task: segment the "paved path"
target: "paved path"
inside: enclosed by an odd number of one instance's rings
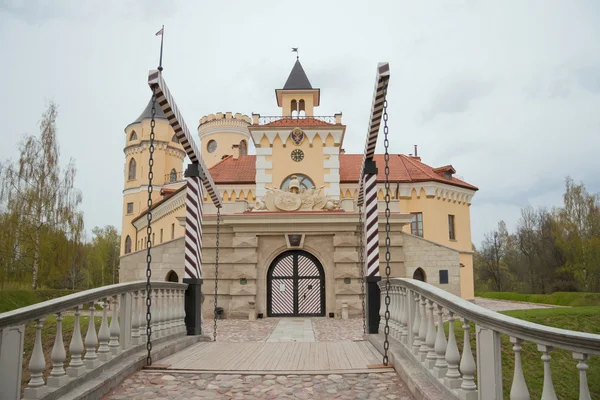
[[[505,300],[498,300],[494,299],[482,298],[477,297],[474,302],[475,304],[491,310],[499,312],[513,310],[535,309],[546,308],[555,308],[560,306],[532,303],[511,301]]]
[[[108,400],[169,399],[242,399],[246,400],[261,399],[341,399],[348,400],[361,399],[410,400],[414,399],[406,386],[394,372],[382,373],[311,375],[246,375],[180,374],[140,371],[127,378],[121,385],[103,399]]]
[[[267,339],[266,342],[315,342],[315,336],[313,328],[313,324],[310,318],[299,319],[295,318],[283,318],[285,319],[280,319],[275,328]]]

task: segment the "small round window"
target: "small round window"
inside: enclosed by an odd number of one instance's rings
[[[217,148],[217,144],[215,140],[210,140],[207,145],[207,149],[209,153],[213,153]]]

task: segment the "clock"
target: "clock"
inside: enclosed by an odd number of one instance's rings
[[[300,149],[296,149],[291,152],[291,157],[293,161],[298,162],[302,161],[304,157],[304,152]]]

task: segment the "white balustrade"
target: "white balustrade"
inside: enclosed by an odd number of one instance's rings
[[[59,399],[65,393],[79,386],[79,379],[84,379],[87,373],[120,356],[126,351],[144,351],[146,304],[145,293],[146,282],[130,282],[84,291],[5,313],[0,314],[0,381],[0,399],[4,399],[5,394],[11,393],[10,398],[21,391],[20,374],[5,374],[8,368],[20,371],[27,356],[30,378],[23,392],[24,399],[39,399],[49,395]],[[153,292],[162,295],[153,297],[153,313],[160,309],[157,327],[162,320],[161,339],[153,335],[152,340],[169,340],[185,333],[184,292],[188,285],[168,282],[152,282]],[[56,315],[56,329],[53,333],[53,342],[44,344],[42,334],[46,316]],[[70,361],[66,369],[65,364],[67,354],[63,337],[63,324],[66,318],[73,318],[73,332],[69,345]],[[34,347],[30,355],[23,355],[23,345],[26,329],[35,329]],[[98,300],[103,307],[100,327],[97,331],[94,319]],[[89,312],[85,340],[81,339],[86,316],[81,311]],[[48,365],[44,356],[44,345],[52,348]],[[45,369],[51,369],[48,378],[44,380]],[[26,325],[32,321],[36,321],[32,327]],[[74,311],[72,317],[66,312]]]
[[[391,278],[390,333],[391,351],[402,351],[405,356],[410,357],[425,371],[431,382],[438,386],[448,399],[473,400],[503,400],[502,367],[502,343],[500,335],[507,335],[510,339],[514,360],[510,393],[510,400],[530,400],[530,395],[525,379],[522,363],[522,341],[535,343],[542,357],[537,359],[544,371],[542,400],[557,400],[551,372],[551,352],[557,348],[570,351],[577,362],[572,366],[579,371],[579,400],[591,400],[587,377],[588,357],[600,355],[600,335],[564,330],[527,322],[485,309],[426,283],[410,279]],[[455,320],[462,320],[462,351],[459,350],[455,333]],[[385,310],[383,289],[382,291],[380,314],[382,318]],[[473,333],[476,340],[476,349],[472,348],[471,341]],[[448,334],[445,333],[445,322],[448,326]],[[472,334],[471,324],[476,325]],[[378,336],[373,341],[378,341],[382,338]]]

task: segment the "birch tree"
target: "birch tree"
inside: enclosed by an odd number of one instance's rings
[[[51,245],[50,232],[71,232],[80,231],[82,226],[82,214],[78,208],[82,200],[81,192],[74,187],[76,171],[72,158],[63,170],[60,166],[60,154],[56,134],[57,105],[50,102],[39,124],[40,136],[27,136],[19,143],[19,158],[17,162],[8,162],[2,170],[2,178],[0,188],[0,200],[6,211],[16,223],[11,227],[15,230],[11,233],[18,237],[19,248],[22,253],[20,260],[22,265],[31,272],[31,288],[36,289],[39,284],[39,272],[43,267],[40,256],[43,247]]]

